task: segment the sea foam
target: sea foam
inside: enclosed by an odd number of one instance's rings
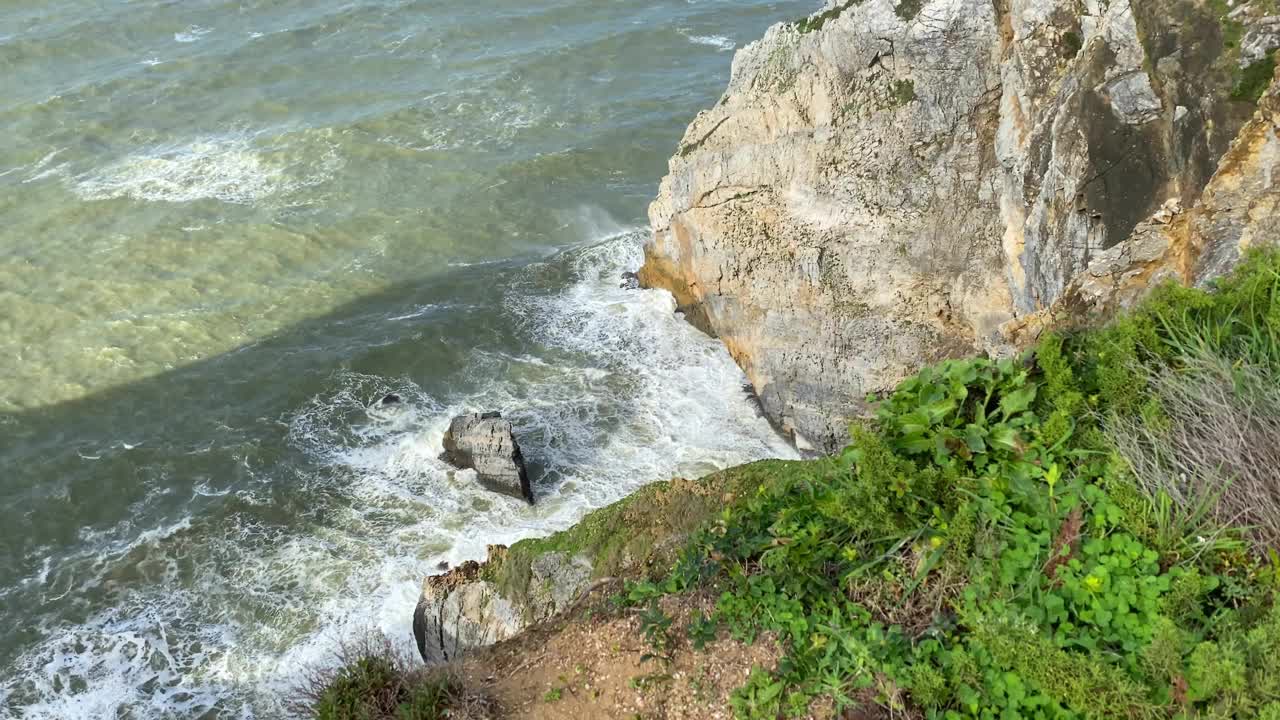
[[[294,483],[321,508],[315,520],[287,530],[241,519],[219,531],[184,519],[122,545],[106,536],[81,545],[105,548],[89,576],[65,579],[56,569],[48,583],[115,588],[114,608],[71,626],[43,628],[45,641],[18,659],[20,681],[0,689],[0,704],[31,718],[98,717],[127,707],[135,717],[192,716],[207,712],[229,717],[278,717],[285,699],[310,668],[330,664],[338,643],[369,631],[384,633],[403,653],[413,653],[408,624],[422,578],[443,562],[483,558],[486,543],[510,543],[567,527],[588,511],[619,499],[647,483],[680,475],[690,477],[757,458],[794,456],[742,390],[743,376],[722,346],[677,318],[667,292],[622,289],[619,275],[639,265],[641,234],[592,209],[566,218],[566,231],[595,239],[517,272],[503,301],[532,345],[520,353],[477,347],[468,372],[494,381],[456,398],[434,398],[409,379],[339,371],[327,390],[284,416],[288,446],[305,454],[319,471],[263,470],[245,461],[254,483],[233,493],[242,508],[270,508],[272,486]],[[470,471],[455,471],[438,458],[442,435],[453,414],[498,409],[513,420],[527,457],[539,468],[535,506],[481,490]],[[150,568],[148,576],[117,586],[111,575],[133,567]],[[395,413],[370,412],[391,391],[402,397]],[[571,282],[548,284],[545,277],[568,274]],[[198,498],[221,492],[201,485]]]
[[[719,35],[698,35],[683,33],[692,43],[702,45],[713,47],[723,52],[733,51],[736,47],[736,43],[731,39],[725,36]]]
[[[101,200],[125,197],[137,200],[180,203],[204,199],[213,199],[236,204],[253,204],[272,196],[284,195],[296,189],[317,184],[329,178],[341,164],[332,151],[322,154],[313,167],[295,168],[284,162],[269,160],[247,134],[202,138],[187,142],[160,145],[129,155],[98,170],[74,178],[73,189],[84,200]]]

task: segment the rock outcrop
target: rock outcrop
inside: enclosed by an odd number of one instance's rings
[[[1224,155],[1255,109],[1258,74],[1273,67],[1275,17],[1268,0],[1239,3],[1225,15],[1218,4],[1191,0],[842,0],[799,22],[779,25],[736,55],[726,95],[689,126],[649,211],[653,234],[640,275],[643,285],[669,289],[690,321],[722,339],[749,377],[768,415],[798,439],[832,450],[843,442],[847,422],[870,393],[885,392],[924,362],[978,351],[1003,352],[1087,277],[1126,253],[1154,253],[1151,228],[1209,201],[1207,186],[1217,170],[1219,198],[1228,184]],[[1204,246],[1218,245],[1220,211],[1200,213]],[[1144,275],[1190,277],[1183,266]],[[1205,277],[1220,267],[1205,259]],[[1240,192],[1258,192],[1262,179]]]
[[[548,617],[569,606],[590,584],[592,563],[583,556],[571,557],[561,552],[552,551],[538,554],[527,564],[528,582],[522,593],[508,599],[495,579],[509,551],[505,546],[489,546],[486,563],[467,562],[445,574],[426,578],[415,612],[413,624],[418,649],[425,662],[433,664],[459,658],[470,648],[485,646],[511,637],[532,622]]]
[[[1098,253],[1086,269],[1072,280],[1056,303],[1046,310],[1023,317],[1005,327],[1006,334],[1015,341],[1033,339],[1038,331],[1083,315],[1107,315],[1136,303],[1150,288],[1166,279],[1202,287],[1233,268],[1249,247],[1280,244],[1280,73],[1259,100],[1254,117],[1243,127],[1194,205],[1187,209],[1173,199],[1151,217],[1138,224],[1127,240]]]
[[[530,625],[550,617],[571,606],[593,586],[623,575],[643,575],[650,566],[666,570],[688,537],[742,491],[752,491],[784,461],[767,461],[733,468],[695,481],[680,479],[648,485],[623,500],[589,514],[571,528],[544,538],[524,540],[509,547],[489,546],[486,562],[466,562],[446,573],[425,578],[413,619],[414,633],[421,656],[430,664],[457,659],[473,648],[505,640]]]
[[[533,505],[534,498],[522,454],[514,435],[511,423],[496,412],[467,414],[453,418],[443,438],[444,451],[442,458],[456,467],[475,470],[480,483],[489,490],[521,498]]]

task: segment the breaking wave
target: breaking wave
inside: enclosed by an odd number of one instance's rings
[[[91,573],[56,572],[41,580],[55,593],[103,586],[118,594],[106,610],[73,625],[42,628],[47,641],[19,658],[19,680],[0,691],[0,706],[19,710],[24,718],[96,717],[127,708],[141,716],[275,717],[303,670],[324,662],[339,641],[374,628],[411,652],[408,622],[422,579],[440,564],[482,558],[487,543],[509,543],[567,527],[588,511],[621,498],[645,484],[675,476],[693,476],[763,457],[792,457],[795,453],[771,428],[742,388],[744,378],[723,347],[677,318],[668,293],[620,288],[620,274],[640,264],[640,237],[597,211],[582,213],[579,226],[608,236],[519,270],[503,301],[526,341],[518,353],[479,348],[465,374],[492,380],[456,397],[434,397],[409,379],[341,371],[326,390],[284,415],[288,445],[310,459],[305,468],[249,468],[254,482],[229,494],[200,486],[195,494],[228,502],[225,512],[181,518],[128,543],[89,537],[81,547],[98,548],[99,556],[78,561]],[[512,420],[535,476],[536,506],[481,490],[470,471],[456,471],[437,458],[447,421],[458,412],[499,409]],[[309,521],[287,530],[259,518],[272,510],[272,488],[283,482],[314,498]],[[377,412],[377,400],[390,391],[402,396],[398,411]],[[112,583],[118,575],[141,573],[143,582]]]

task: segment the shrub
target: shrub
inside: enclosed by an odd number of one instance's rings
[[[741,719],[803,715],[818,697],[842,707],[871,701],[900,711],[904,691],[917,712],[934,718],[1071,717],[1280,717],[1280,681],[1269,674],[1269,658],[1280,655],[1280,610],[1272,597],[1280,574],[1280,558],[1272,549],[1280,529],[1280,387],[1280,254],[1254,253],[1214,292],[1162,287],[1141,307],[1100,330],[1047,335],[1033,352],[1020,359],[950,361],[922,369],[879,404],[875,426],[854,425],[850,444],[839,458],[778,465],[696,537],[666,582],[631,586],[630,603],[708,583],[720,592],[714,615],[699,626],[701,635],[713,636],[712,622],[747,640],[767,629],[779,635],[788,652],[773,674],[757,670],[732,703]],[[1243,553],[1238,523],[1248,522],[1256,553]]]
[[[1194,532],[1182,552],[1191,553],[1226,525],[1248,526],[1256,552],[1280,544],[1280,380],[1266,367],[1233,363],[1217,354],[1183,359],[1178,369],[1163,367],[1150,370],[1147,383],[1164,413],[1160,423],[1133,417],[1116,417],[1110,424],[1110,437],[1130,465],[1142,488],[1159,504],[1167,501],[1177,524]]]
[[[480,720],[489,717],[488,707],[483,701],[464,692],[459,681],[442,669],[431,671],[416,667],[413,662],[397,654],[384,637],[373,633],[339,647],[334,667],[314,671],[296,691],[293,709],[301,715],[323,720],[437,720],[441,718]]]

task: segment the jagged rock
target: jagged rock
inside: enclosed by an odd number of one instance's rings
[[[469,560],[442,575],[430,576],[424,580],[422,592],[413,617],[413,629],[419,653],[429,665],[458,658],[468,648],[482,646],[503,640],[518,632],[524,625],[512,604],[500,595],[496,586],[482,578],[482,564]],[[490,545],[488,562],[494,560],[496,554],[505,553],[506,547]]]
[[[1280,15],[1272,15],[1260,19],[1249,28],[1240,41],[1240,56],[1238,66],[1243,68],[1262,60],[1280,46]]]
[[[622,289],[639,289],[640,283],[637,273],[629,271],[621,273],[621,278],[622,281],[619,286]]]
[[[1040,331],[1067,315],[1108,314],[1133,305],[1151,288],[1169,278],[1190,285],[1203,286],[1232,269],[1248,247],[1280,244],[1280,69],[1263,95],[1252,118],[1241,130],[1191,209],[1185,209],[1176,198],[1168,200],[1154,215],[1138,225],[1128,239],[1097,254],[1088,267],[1074,279],[1058,301],[1045,311],[1028,316],[1007,334],[1030,340]]]
[[[504,596],[498,584],[486,579],[486,570],[499,566],[507,559],[508,547],[491,544],[485,564],[469,561],[444,574],[426,578],[414,613],[413,626],[418,649],[425,662],[433,664],[459,658],[467,649],[495,643],[510,637],[531,623],[551,616],[573,603],[590,584],[592,563],[582,556],[573,557],[561,552],[539,553],[528,562],[526,588],[512,600]]]
[[[669,289],[689,321],[722,339],[751,380],[767,414],[784,429],[830,451],[844,443],[847,421],[861,412],[864,397],[889,390],[923,363],[949,356],[1008,351],[1011,329],[1059,301],[1075,279],[1133,234],[1170,198],[1192,208],[1253,107],[1231,97],[1238,50],[1224,41],[1224,20],[1201,0],[927,0],[921,3],[868,0],[858,3],[833,1],[807,22],[779,24],[735,55],[728,89],[716,106],[695,117],[678,148],[649,213],[653,233],[639,277],[645,286]],[[1270,20],[1253,9],[1231,14],[1237,29],[1265,47]]]
[[[712,475],[696,481],[678,479],[650,484],[613,505],[593,511],[572,527],[549,537],[524,540],[509,547],[490,545],[484,563],[466,562],[441,575],[426,578],[412,620],[419,651],[428,664],[458,659],[469,648],[500,641],[571,606],[593,588],[611,583],[611,579],[647,566],[668,567],[693,533],[742,492],[755,492],[761,479],[750,464]],[[767,461],[757,465],[773,465],[782,461]]]
[[[534,499],[521,451],[514,435],[511,423],[496,412],[479,414],[475,413],[454,417],[444,436],[442,458],[456,467],[475,470],[481,484],[490,490],[521,498],[532,504]]]

